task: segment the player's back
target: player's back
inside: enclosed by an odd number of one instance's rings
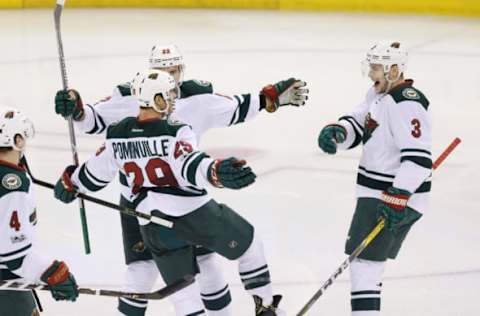
[[[196,146],[195,136],[188,125],[183,124],[164,119],[146,120],[140,120],[136,118],[127,118],[112,126],[107,130],[107,141],[106,145],[117,166],[122,170],[134,195],[141,195],[154,194],[162,201],[161,205],[166,207],[175,205],[173,213],[178,215],[178,207],[183,210],[190,211],[192,207],[203,204],[208,199],[207,193],[203,188],[201,183],[197,183],[197,170],[206,156],[204,153],[194,150]]]

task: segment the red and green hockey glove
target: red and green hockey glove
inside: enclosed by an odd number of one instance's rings
[[[389,187],[386,191],[382,192],[381,198],[381,202],[378,207],[377,214],[378,218],[383,217],[385,220],[385,228],[393,232],[396,232],[398,228],[408,215],[407,204],[410,197],[411,193],[405,190],[400,189],[393,187]]]
[[[50,290],[52,295],[55,300],[62,300],[75,301],[79,294],[77,284],[73,275],[69,272],[69,268],[63,261],[59,261],[55,260],[49,268],[42,274],[41,279],[44,282],[48,284]]]
[[[57,182],[54,188],[54,194],[55,198],[65,203],[69,203],[76,199],[77,187],[72,184],[71,177],[76,169],[76,166],[70,165],[65,169],[60,178]]]
[[[291,105],[292,106],[303,106],[308,98],[309,90],[302,88],[306,86],[306,83],[300,80],[293,78],[289,78],[289,79],[278,82],[272,85],[271,84],[264,87],[261,91],[260,96],[262,96],[270,101],[265,104],[265,109],[269,112],[274,112],[281,106]]]

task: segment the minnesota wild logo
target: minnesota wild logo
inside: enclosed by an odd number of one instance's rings
[[[364,145],[370,138],[375,130],[379,125],[377,121],[376,121],[371,117],[371,113],[368,113],[366,116],[364,126],[363,138],[362,140]]]

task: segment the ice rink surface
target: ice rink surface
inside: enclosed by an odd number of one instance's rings
[[[228,204],[251,221],[263,237],[276,292],[284,295],[282,306],[293,316],[344,259],[343,245],[355,203],[354,186],[360,149],[329,156],[321,153],[316,144],[319,131],[323,125],[336,119],[362,100],[371,83],[360,75],[360,63],[367,49],[378,39],[398,39],[411,48],[407,73],[430,100],[434,121],[433,155],[437,155],[458,135],[464,142],[435,174],[431,210],[412,230],[398,259],[387,266],[383,294],[383,316],[480,316],[480,183],[479,132],[480,108],[480,20],[441,17],[380,15],[196,10],[67,10],[63,14],[63,36],[70,86],[80,90],[85,102],[94,102],[110,94],[115,85],[130,80],[137,71],[145,68],[149,51],[153,44],[175,42],[183,50],[187,65],[186,77],[212,81],[216,91],[227,94],[257,92],[263,85],[293,76],[305,79],[311,88],[310,100],[305,108],[283,108],[273,115],[262,112],[255,121],[233,128],[210,131],[202,141],[201,147],[215,156],[245,156],[259,176],[257,183],[242,191],[217,190],[211,193],[217,200]],[[0,11],[0,104],[21,108],[33,119],[38,133],[29,150],[30,164],[38,178],[54,182],[71,158],[66,122],[54,114],[53,96],[61,85],[51,9],[28,11]],[[77,204],[64,205],[54,199],[51,191],[38,187],[39,245],[48,253],[67,262],[82,286],[120,288],[124,267],[118,213],[86,203],[93,254],[84,256]],[[40,294],[47,316],[115,315],[116,299],[81,296],[75,304],[54,302],[47,291]],[[350,315],[348,273],[344,273],[317,303],[308,315]],[[232,285],[235,316],[253,315],[253,302],[242,289],[234,263],[225,262],[223,272]],[[88,158],[102,142],[102,138],[77,135],[81,160]],[[150,302],[148,315],[174,315],[168,301]],[[118,201],[118,186],[113,183],[97,196],[113,201]]]

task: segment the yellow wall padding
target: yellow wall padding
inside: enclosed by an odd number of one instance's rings
[[[445,15],[480,16],[480,0],[66,0],[66,7],[156,7],[179,8],[222,8],[245,9],[266,9],[289,10],[334,11],[359,12],[379,12]],[[0,0],[0,8],[33,8],[48,7],[52,8],[55,4],[55,0]]]
[[[292,10],[311,10],[344,11],[369,12],[413,13],[418,14],[452,15],[475,16],[480,16],[480,0],[280,0],[280,8]]]
[[[178,8],[228,8],[241,9],[245,8],[258,9],[279,9],[279,0],[66,0],[66,7],[155,7]],[[42,7],[53,7],[55,3],[55,0],[23,0],[25,3],[25,7],[33,7],[37,8]],[[0,0],[0,8],[3,1],[13,1],[11,0]]]

